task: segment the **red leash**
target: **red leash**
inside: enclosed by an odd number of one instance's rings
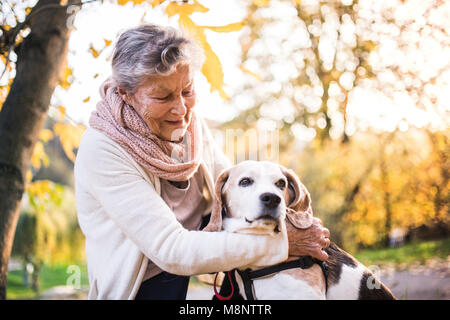
[[[234,293],[234,287],[233,282],[231,276],[231,271],[228,271],[227,274],[231,287],[231,293],[229,296],[225,297],[220,295],[216,288],[216,282],[218,274],[217,272],[214,281],[214,293],[216,297],[220,300],[230,300],[232,297]]]

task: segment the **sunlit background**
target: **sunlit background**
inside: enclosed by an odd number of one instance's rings
[[[450,299],[449,187],[450,65],[450,2],[434,0],[341,0],[329,1],[307,0],[246,0],[188,2],[202,4],[208,11],[188,15],[197,26],[223,26],[243,22],[243,27],[235,31],[215,32],[213,28],[204,30],[208,42],[221,64],[212,66],[224,74],[223,93],[212,88],[210,79],[201,74],[196,76],[197,112],[207,120],[218,142],[232,161],[250,157],[253,146],[246,146],[239,157],[227,138],[226,131],[246,142],[253,133],[272,132],[277,149],[276,160],[295,170],[312,195],[314,213],[331,231],[332,239],[366,263],[384,266],[390,270],[420,265],[431,270],[430,264],[438,265],[445,280],[430,289],[434,298]],[[100,98],[99,86],[111,73],[110,63],[114,44],[120,32],[145,22],[180,27],[179,15],[167,15],[168,0],[152,8],[151,1],[118,1],[106,1],[84,4],[74,19],[63,82],[56,89],[52,98],[47,127],[53,134],[43,144],[46,154],[37,158],[32,181],[39,183],[26,194],[22,217],[47,217],[37,233],[37,246],[15,244],[16,260],[37,266],[36,259],[43,265],[59,263],[65,266],[71,262],[84,266],[83,238],[77,226],[73,194],[72,160],[66,149],[76,153],[76,142],[63,144],[69,138],[58,140],[54,124],[58,121],[75,126],[88,126],[89,117]],[[37,1],[9,1],[1,3],[0,22],[11,26],[25,17],[25,8],[33,6]],[[21,217],[18,229],[18,240],[31,223]],[[0,81],[0,85],[6,86],[15,73],[13,66]],[[397,286],[397,294],[405,298],[405,283]],[[62,254],[57,244],[61,240],[68,254]],[[44,240],[39,238],[39,232],[51,234]],[[270,147],[258,144],[257,149]],[[267,160],[259,155],[256,160]],[[15,62],[14,52],[10,59]]]

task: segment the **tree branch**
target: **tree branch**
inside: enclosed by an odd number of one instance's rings
[[[10,55],[16,46],[15,45],[15,41],[21,30],[22,30],[27,26],[29,26],[29,23],[32,17],[45,10],[52,9],[59,9],[68,8],[74,6],[81,6],[84,4],[95,2],[97,2],[100,0],[87,0],[89,1],[75,3],[66,5],[52,4],[45,5],[37,9],[33,9],[23,22],[17,24],[17,26],[10,30],[10,32],[5,31],[3,27],[2,30],[3,34],[0,40],[0,55],[7,51],[5,66],[3,71],[0,77],[2,79],[8,67],[10,60]],[[3,36],[6,36],[5,41],[3,41]]]

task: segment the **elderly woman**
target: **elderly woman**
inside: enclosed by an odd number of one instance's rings
[[[221,171],[232,164],[215,144],[205,123],[194,111],[196,100],[194,76],[201,66],[202,56],[200,49],[176,29],[151,25],[144,25],[124,32],[118,39],[112,59],[112,76],[103,83],[100,90],[102,99],[89,119],[90,126],[84,134],[79,148],[75,165],[76,193],[79,224],[86,238],[86,248],[90,286],[89,299],[185,299],[190,275],[223,271],[246,265],[265,266],[278,263],[287,258],[288,253],[294,255],[311,255],[324,261],[327,257],[321,249],[328,245],[328,232],[318,219],[309,230],[288,232],[289,242],[283,235],[263,236],[201,231],[211,210],[214,181]]]

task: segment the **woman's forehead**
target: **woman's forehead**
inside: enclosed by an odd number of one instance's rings
[[[175,90],[179,88],[184,88],[190,85],[193,81],[193,75],[189,67],[190,66],[178,66],[175,71],[168,75],[164,76],[162,75],[150,76],[146,79],[142,85],[145,89],[150,90],[156,90],[171,91]]]

